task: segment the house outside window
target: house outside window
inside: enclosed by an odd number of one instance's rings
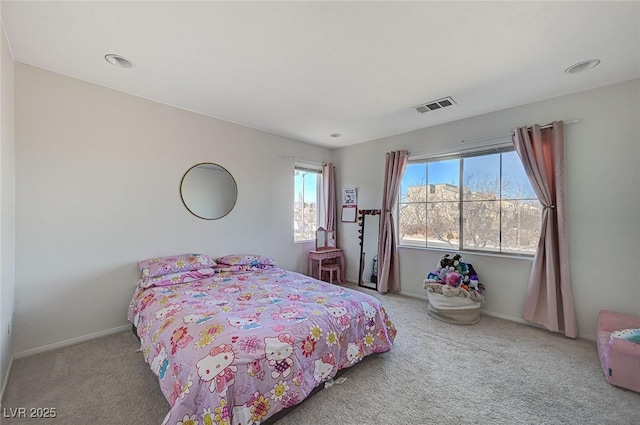
[[[536,251],[540,233],[542,207],[529,182],[517,153],[511,148],[413,161],[407,165],[401,184],[398,206],[398,238],[400,246],[524,255],[533,255]]]
[[[319,226],[320,220],[322,172],[321,168],[315,169],[308,166],[300,166],[296,165],[294,171],[294,242],[301,242],[315,240],[315,233]]]

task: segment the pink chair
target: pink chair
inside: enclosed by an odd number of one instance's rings
[[[597,343],[598,352],[602,368],[606,378],[610,384],[635,391],[640,393],[640,344],[620,338],[610,338],[611,332],[620,330],[640,328],[640,318],[628,315],[605,310],[600,310],[598,318]]]

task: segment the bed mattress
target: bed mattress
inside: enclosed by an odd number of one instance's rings
[[[300,403],[316,387],[334,376],[339,370],[350,367],[369,355],[390,350],[397,332],[380,301],[365,293],[326,283],[304,275],[274,267],[251,270],[221,271],[186,283],[136,288],[128,313],[128,318],[136,328],[141,341],[141,351],[159,381],[161,389],[171,406],[164,423],[173,425],[196,424],[259,424],[281,410]]]

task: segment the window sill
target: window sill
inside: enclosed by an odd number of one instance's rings
[[[499,253],[479,251],[459,251],[454,249],[450,249],[434,248],[413,246],[403,245],[399,245],[398,249],[420,250],[427,251],[439,252],[444,254],[447,253],[453,253],[451,252],[459,253],[463,256],[467,255],[480,256],[511,259],[533,261],[535,255],[523,254]]]

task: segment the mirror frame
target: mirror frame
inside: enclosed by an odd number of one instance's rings
[[[316,251],[320,251],[327,250],[336,249],[335,231],[328,231],[322,227],[319,227],[316,232]]]
[[[376,282],[371,282],[373,286],[366,285],[363,278],[365,263],[364,241],[365,229],[365,219],[367,215],[376,216],[381,215],[381,209],[363,209],[358,211],[358,224],[359,228],[358,230],[359,236],[360,254],[359,267],[358,286],[369,289],[378,290],[378,281],[376,278]],[[375,256],[371,257],[377,257],[379,253],[379,244]],[[379,243],[379,229],[377,233]]]
[[[224,167],[216,163],[210,162],[202,162],[192,166],[186,170],[181,179],[179,187],[180,195],[181,200],[186,209],[193,215],[201,219],[206,220],[217,220],[222,218],[228,215],[232,211],[235,206],[237,202],[238,194],[238,186],[236,181],[232,174]],[[233,203],[225,214],[219,216],[214,218],[204,217],[196,213],[189,207],[185,201],[183,194],[183,185],[185,178],[190,171],[195,168],[202,165],[212,165],[218,167],[227,173],[234,185],[235,189],[235,198]]]

